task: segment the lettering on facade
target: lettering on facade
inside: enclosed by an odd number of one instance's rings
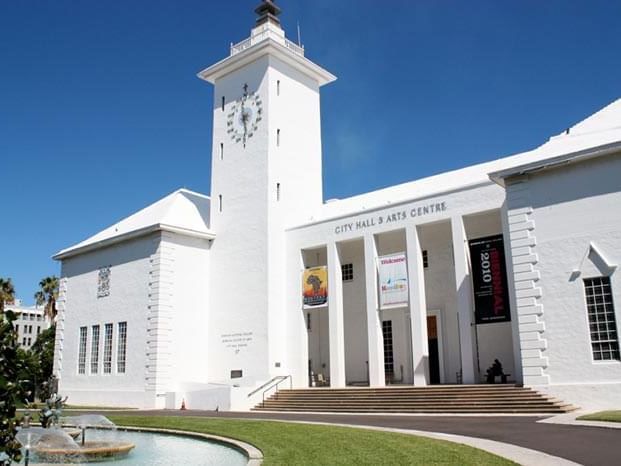
[[[253,332],[239,332],[235,333],[221,334],[221,342],[225,348],[229,348],[234,350],[235,354],[239,353],[241,349],[246,349],[253,340]]]
[[[385,224],[389,224],[401,222],[409,218],[415,218],[437,213],[447,211],[446,201],[442,201],[425,205],[402,209],[398,211],[388,213],[337,225],[334,230],[335,234],[339,234],[351,232]]]

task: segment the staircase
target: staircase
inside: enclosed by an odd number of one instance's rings
[[[574,406],[552,398],[531,389],[510,384],[503,385],[437,385],[424,387],[398,386],[383,388],[351,388],[337,389],[323,388],[301,389],[288,389],[280,390],[255,407],[253,411],[327,412],[334,413],[466,413],[470,414],[493,413],[564,413],[577,409]]]

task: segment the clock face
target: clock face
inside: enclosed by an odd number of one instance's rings
[[[241,142],[245,146],[247,142],[255,133],[258,128],[258,124],[262,119],[262,102],[258,94],[253,91],[248,93],[248,86],[245,84],[243,96],[235,102],[231,112],[227,116],[227,132],[234,142]]]

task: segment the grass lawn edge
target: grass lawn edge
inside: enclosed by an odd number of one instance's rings
[[[180,434],[184,432],[211,435],[240,441],[250,445],[262,452],[264,465],[297,464],[313,465],[410,464],[454,464],[473,465],[477,464],[502,465],[515,465],[512,461],[487,451],[455,442],[402,433],[388,432],[374,429],[264,420],[219,419],[188,416],[164,416],[108,415],[117,425],[135,428],[155,428],[173,430]]]

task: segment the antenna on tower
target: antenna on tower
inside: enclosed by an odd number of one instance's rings
[[[298,19],[297,24],[297,28],[298,42],[298,46],[302,47],[301,42],[301,37],[300,24]]]

